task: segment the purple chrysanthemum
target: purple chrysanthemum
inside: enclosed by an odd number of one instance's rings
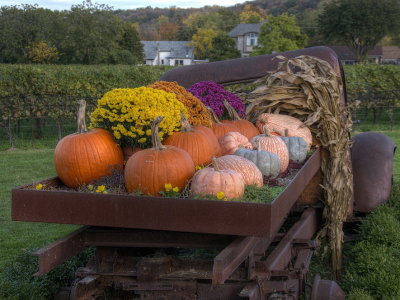
[[[245,106],[241,99],[237,96],[231,92],[227,91],[223,86],[212,81],[204,81],[193,84],[188,91],[198,98],[207,106],[213,109],[219,118],[227,116],[227,113],[223,103],[224,100],[227,100],[231,105],[238,113],[241,118],[245,118]]]

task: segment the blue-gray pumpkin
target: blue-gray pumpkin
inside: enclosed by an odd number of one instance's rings
[[[305,159],[307,155],[308,145],[306,141],[301,137],[293,136],[281,136],[282,139],[286,145],[288,149],[289,153],[289,160],[290,160],[297,163],[302,163]]]
[[[277,154],[265,151],[266,150],[251,150],[243,148],[240,148],[234,152],[234,155],[240,156],[245,158],[253,162],[259,169],[263,175],[272,178],[276,178],[280,173],[280,160]]]

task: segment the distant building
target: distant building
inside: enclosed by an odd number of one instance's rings
[[[263,23],[257,24],[239,24],[235,27],[229,32],[229,36],[235,39],[237,48],[241,53],[241,56],[244,57],[248,56],[253,50],[254,46],[258,45],[258,36],[260,28]]]
[[[400,64],[400,48],[396,46],[376,46],[368,52],[368,61],[372,63],[381,64]],[[335,51],[342,64],[353,64],[357,63],[355,54],[351,51],[349,47],[345,46],[327,46]]]
[[[189,41],[141,41],[144,47],[143,47],[145,58],[145,65],[164,65],[168,66],[187,65],[191,65],[194,59],[193,46],[189,46]]]

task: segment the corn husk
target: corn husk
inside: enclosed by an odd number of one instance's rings
[[[319,238],[328,237],[332,255],[332,266],[337,275],[340,274],[343,237],[342,225],[346,218],[352,202],[353,188],[352,175],[349,152],[350,144],[351,118],[347,108],[344,104],[343,85],[341,78],[327,62],[311,56],[301,56],[290,59],[278,55],[280,62],[277,70],[257,81],[257,88],[247,95],[247,111],[248,119],[254,122],[260,114],[268,112],[289,114],[303,121],[305,125],[309,127],[323,149],[325,149],[327,154],[323,159],[321,169],[323,176],[322,187],[324,191],[324,199],[325,205],[323,214],[326,223],[318,234]]]

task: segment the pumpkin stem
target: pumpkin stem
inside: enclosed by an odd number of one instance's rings
[[[270,137],[271,135],[270,128],[269,130],[268,126],[265,125],[261,128],[263,129],[263,133],[267,136]]]
[[[255,145],[257,149],[257,151],[261,151],[260,144],[260,140],[261,139],[257,138],[255,140]]]
[[[86,122],[85,123],[86,105],[86,101],[82,99],[78,101],[79,105],[79,107],[77,117],[77,132],[79,133],[83,133],[87,131]]]
[[[161,140],[159,134],[159,126],[162,121],[164,117],[162,116],[157,116],[153,121],[151,125],[151,129],[152,145],[153,146],[152,148],[156,150],[162,150],[167,148],[166,146],[162,145]]]
[[[285,128],[284,133],[284,137],[288,137],[288,132],[289,132],[288,128]]]
[[[235,109],[233,107],[227,100],[224,100],[223,103],[228,113],[231,120],[233,120],[237,121],[242,120]]]
[[[181,125],[182,127],[181,132],[189,132],[193,131],[192,127],[188,120],[182,112],[180,113],[181,117],[181,121],[180,119]]]
[[[212,164],[214,168],[216,171],[220,171],[220,166],[218,162],[218,159],[217,158],[213,156],[212,159]]]
[[[218,124],[222,124],[221,123],[218,118],[216,114],[212,108],[207,106],[207,109],[210,115],[213,122]]]

